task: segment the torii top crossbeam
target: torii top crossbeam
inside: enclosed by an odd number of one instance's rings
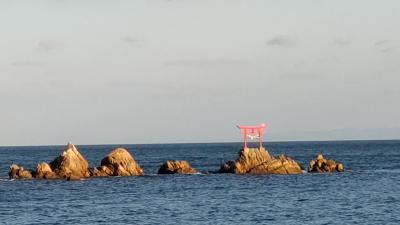
[[[247,148],[247,144],[248,138],[253,139],[258,139],[259,141],[259,148],[263,147],[262,146],[262,140],[263,130],[268,126],[264,123],[256,126],[251,126],[237,125],[238,128],[241,129],[243,135],[244,141],[244,148]]]

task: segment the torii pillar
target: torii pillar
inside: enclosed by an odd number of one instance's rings
[[[247,148],[247,144],[248,138],[254,139],[254,138],[259,140],[259,148],[262,148],[262,140],[263,130],[268,126],[264,123],[256,126],[249,126],[237,125],[238,128],[241,129],[243,135],[244,143],[244,148]]]

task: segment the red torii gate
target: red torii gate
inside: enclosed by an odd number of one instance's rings
[[[268,126],[264,123],[256,126],[249,126],[237,125],[238,128],[241,129],[243,135],[244,141],[244,148],[247,148],[247,142],[248,138],[253,139],[258,139],[259,141],[259,148],[263,147],[262,146],[262,140],[263,130]]]

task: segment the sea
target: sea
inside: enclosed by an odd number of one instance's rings
[[[14,163],[33,170],[41,161],[49,162],[61,153],[65,146],[0,147],[0,224],[213,224],[380,224],[400,224],[400,140],[388,140],[386,141],[336,141],[314,142],[273,142],[264,144],[271,154],[276,155],[284,154],[301,163],[304,168],[308,168],[308,163],[319,153],[323,153],[326,158],[331,158],[344,164],[347,172],[328,174],[276,175],[251,175],[217,174],[212,172],[218,170],[223,162],[235,159],[242,143],[159,144],[83,145],[76,146],[93,168],[99,165],[101,160],[115,147],[126,147],[145,171],[145,175],[138,177],[121,177],[95,178],[77,181],[55,180],[8,180],[9,166]],[[158,167],[167,160],[185,160],[202,173],[194,175],[157,175]]]

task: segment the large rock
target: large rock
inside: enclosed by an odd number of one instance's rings
[[[342,172],[344,171],[344,167],[343,164],[337,162],[331,159],[325,159],[323,155],[322,154],[318,154],[315,160],[311,160],[310,163],[309,168],[309,172],[314,173],[323,173],[338,172]]]
[[[126,149],[122,148],[117,148],[107,155],[101,162],[101,166],[93,169],[92,174],[94,176],[126,176],[143,175],[143,170],[140,166]]]
[[[281,155],[278,159],[269,154],[265,148],[243,148],[239,153],[238,158],[234,161],[229,161],[222,165],[219,172],[224,173],[247,174],[301,174],[302,172],[300,165],[295,161],[289,158]]]
[[[190,166],[190,164],[186,161],[168,161],[161,165],[161,166],[158,171],[158,174],[194,174],[198,172]]]
[[[11,179],[32,179],[33,177],[32,172],[28,170],[26,170],[22,167],[19,166],[15,164],[13,164],[10,166],[9,177]]]
[[[69,143],[66,150],[64,150],[62,154],[49,163],[49,167],[54,174],[50,175],[50,171],[48,167],[44,164],[38,164],[39,169],[38,174],[43,174],[43,178],[49,177],[50,178],[56,178],[55,175],[61,178],[72,179],[70,178],[77,179],[86,178],[90,176],[89,166],[86,160],[80,153],[73,144]],[[47,176],[44,174],[48,174]]]

